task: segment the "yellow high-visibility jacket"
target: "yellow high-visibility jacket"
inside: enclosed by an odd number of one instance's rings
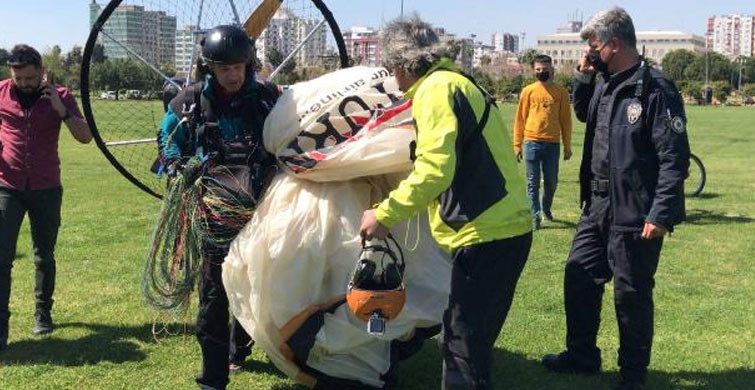
[[[406,97],[413,99],[412,113],[417,125],[416,158],[412,172],[376,209],[376,216],[379,222],[390,228],[399,221],[407,219],[428,208],[432,233],[439,244],[450,251],[474,244],[518,236],[531,231],[530,207],[526,198],[523,179],[518,172],[509,134],[506,130],[499,110],[472,81],[460,73],[452,60],[443,58],[406,92]],[[485,116],[487,106],[487,118],[481,133],[479,127]]]

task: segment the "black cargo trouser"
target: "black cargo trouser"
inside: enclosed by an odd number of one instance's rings
[[[443,359],[443,389],[493,389],[490,374],[492,359],[492,349],[505,321],[512,302],[517,282],[528,257],[532,240],[532,234],[528,233],[521,236],[478,244],[461,248],[454,254],[451,278],[451,287],[448,305],[443,317],[443,337],[441,343]]]
[[[206,202],[203,206],[207,216],[208,229],[214,237],[203,237],[202,249],[204,260],[199,290],[199,305],[197,319],[197,337],[202,353],[202,371],[196,380],[202,389],[215,390],[225,389],[229,381],[229,362],[242,362],[251,352],[252,339],[234,317],[229,325],[229,301],[222,280],[222,264],[229,250],[230,243],[242,228],[237,221],[224,221],[222,211],[212,209]],[[250,195],[252,177],[246,167],[219,166],[209,171],[202,181],[208,191],[225,203],[232,204],[242,207],[253,207],[257,203]]]
[[[35,302],[37,311],[50,311],[53,304],[53,294],[55,286],[56,267],[54,255],[58,232],[61,221],[62,187],[42,190],[25,190],[21,191],[0,187],[0,328],[6,326],[10,314],[8,306],[11,289],[11,271],[16,253],[16,248],[19,231],[24,217],[28,211],[33,247],[35,270]]]
[[[614,282],[614,301],[620,337],[619,364],[623,376],[644,381],[649,363],[653,332],[653,298],[654,276],[658,264],[663,238],[647,240],[641,238],[641,231],[625,231],[611,230],[610,209],[610,197],[605,194],[592,194],[590,205],[586,207],[580,219],[565,270],[564,293],[567,327],[567,351],[579,366],[598,368],[601,363],[600,351],[595,343],[599,327],[604,285],[613,278]]]
[[[197,338],[200,345],[202,356],[202,371],[196,382],[204,389],[225,389],[229,381],[229,361],[243,361],[251,352],[251,346],[252,340],[234,317],[229,328],[229,303],[225,289],[222,282],[222,257],[217,262],[215,258],[205,262],[199,292],[199,305],[197,319]]]

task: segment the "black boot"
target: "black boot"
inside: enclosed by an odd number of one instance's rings
[[[244,362],[249,355],[251,355],[251,349],[254,344],[254,340],[249,336],[235,317],[231,320],[230,333],[229,356],[229,374],[235,374],[241,371]]]
[[[623,378],[619,384],[615,388],[615,390],[645,390],[644,381],[628,378]]]
[[[51,333],[53,330],[53,323],[51,315],[50,310],[38,308],[35,313],[35,325],[33,329],[33,334],[38,335],[43,335]]]
[[[7,348],[8,331],[9,331],[8,324],[9,326],[9,315],[6,313],[0,313],[0,351],[1,351]]]
[[[561,373],[574,373],[586,375],[597,374],[600,370],[600,362],[596,363],[588,363],[580,361],[574,358],[569,352],[565,351],[558,354],[551,354],[545,355],[542,359],[542,365],[550,371]]]
[[[11,314],[9,310],[9,302],[11,286],[10,270],[11,266],[0,266],[0,350],[6,349],[9,329],[9,319]]]
[[[251,348],[254,344],[254,340],[250,340],[246,345],[239,347],[234,343],[231,343],[229,358],[229,373],[234,374],[239,373],[243,369],[243,365],[246,359],[251,353]]]

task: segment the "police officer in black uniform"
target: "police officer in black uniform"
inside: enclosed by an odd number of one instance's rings
[[[582,28],[581,35],[589,44],[580,61],[574,86],[573,101],[576,116],[587,125],[580,173],[581,199],[583,209],[566,266],[564,288],[567,329],[566,352],[544,356],[542,363],[547,369],[558,372],[594,373],[600,370],[601,354],[596,342],[605,283],[613,277],[615,309],[619,326],[620,344],[618,361],[622,377],[617,390],[643,390],[650,358],[653,330],[653,295],[654,279],[664,235],[685,218],[683,184],[689,166],[689,150],[683,104],[678,90],[662,73],[649,67],[638,53],[633,22],[622,8],[612,8],[598,13]]]
[[[231,220],[223,205],[253,209],[262,195],[265,183],[275,173],[275,161],[272,155],[265,152],[262,141],[263,125],[280,92],[276,85],[256,81],[254,74],[254,45],[243,30],[234,26],[218,26],[207,33],[201,42],[201,62],[206,74],[203,80],[181,91],[171,102],[161,126],[161,138],[168,174],[173,176],[191,156],[199,156],[203,162],[199,170],[204,196],[200,204],[206,233],[202,238],[203,269],[200,284],[197,326],[197,337],[201,348],[203,364],[197,382],[202,389],[225,389],[229,381],[229,369],[237,369],[251,351],[252,340],[234,318],[229,331],[228,299],[221,278],[223,261],[228,252],[230,243],[247,220],[240,221],[237,215]],[[205,202],[209,196],[215,197],[214,202]]]

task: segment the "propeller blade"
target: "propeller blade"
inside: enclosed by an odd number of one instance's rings
[[[263,0],[244,23],[243,28],[249,36],[256,39],[260,36],[262,32],[267,26],[274,15],[279,8],[283,1],[284,0]]]

